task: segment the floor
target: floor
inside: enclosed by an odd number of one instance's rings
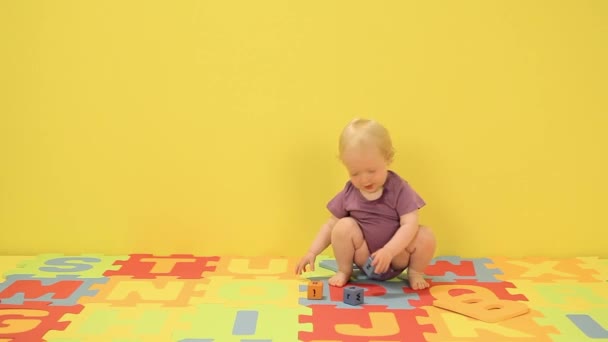
[[[349,284],[363,290],[363,305],[350,305],[343,302],[343,289],[328,286],[326,279],[332,275],[335,262],[326,256],[319,256],[315,270],[300,278],[293,273],[297,260],[293,258],[133,254],[117,256],[91,255],[69,256],[60,255],[0,256],[0,342],[71,341],[238,341],[243,342],[288,341],[376,341],[591,341],[608,340],[608,260],[594,257],[562,259],[513,259],[497,257],[470,259],[449,256],[437,257],[428,270],[431,290],[411,291],[404,280],[398,279],[387,282],[376,282],[359,275]],[[448,295],[453,299],[474,294],[499,303],[521,302],[529,309],[527,313],[492,324],[435,306]],[[323,299],[307,299],[308,281],[322,281]]]

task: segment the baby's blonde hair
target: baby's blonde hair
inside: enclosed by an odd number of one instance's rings
[[[375,120],[356,118],[346,125],[340,136],[339,143],[339,157],[342,159],[343,154],[346,149],[353,147],[370,146],[376,146],[389,164],[393,161],[394,154],[394,150],[389,132],[386,128]]]

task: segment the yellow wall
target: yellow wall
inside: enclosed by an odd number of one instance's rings
[[[608,1],[446,1],[442,2],[296,1],[1,1],[0,6],[0,254],[122,252],[301,255],[327,215],[324,203],[344,185],[346,174],[335,158],[337,135],[344,124],[354,116],[373,117],[385,123],[392,132],[398,154],[393,168],[407,178],[429,204],[421,213],[423,222],[434,227],[440,241],[439,254],[529,256],[608,255],[608,219],[606,215],[608,123]]]

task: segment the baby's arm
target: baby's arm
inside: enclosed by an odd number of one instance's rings
[[[338,220],[336,217],[332,216],[326,223],[322,225],[305,256],[302,258],[296,267],[295,273],[300,274],[305,271],[307,265],[310,265],[310,270],[314,271],[314,264],[316,256],[319,254],[329,246],[331,242],[331,233],[334,226]]]
[[[334,226],[338,220],[335,216],[332,215],[325,224],[322,225],[318,233],[310,247],[308,253],[312,253],[316,256],[319,254],[329,246],[331,242],[331,233]]]
[[[400,217],[400,227],[389,241],[385,245],[384,247],[375,252],[372,264],[378,273],[383,273],[389,268],[393,258],[405,250],[413,240],[417,233],[419,228],[418,217],[418,211],[416,210]]]
[[[400,227],[388,243],[383,247],[389,250],[393,256],[397,255],[406,249],[412,241],[416,235],[419,229],[419,225],[418,218],[419,220],[418,209],[411,212],[401,216],[400,219]]]

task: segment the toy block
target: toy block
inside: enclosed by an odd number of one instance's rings
[[[343,299],[344,303],[352,305],[358,305],[363,304],[364,300],[364,289],[359,287],[351,286],[344,288],[343,297]]]
[[[381,276],[380,275],[380,274],[375,273],[375,267],[373,266],[372,265],[373,258],[370,256],[363,267],[363,272],[371,279],[375,279]]]
[[[308,284],[307,294],[308,292],[307,298],[310,299],[323,299],[323,283],[319,281],[310,281]]]

